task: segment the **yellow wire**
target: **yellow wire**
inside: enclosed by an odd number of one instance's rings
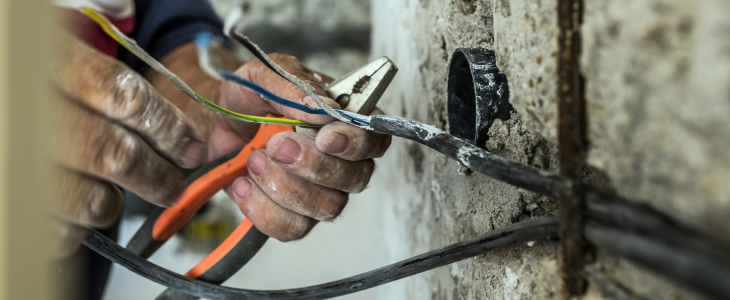
[[[251,122],[298,126],[322,126],[307,123],[302,121],[282,118],[272,118],[246,115],[234,112],[221,107],[196,93],[180,80],[182,87],[172,80],[177,85],[182,89],[184,93],[192,98],[207,108],[235,119]],[[81,13],[87,16],[101,26],[105,33],[111,37],[129,51],[144,61],[145,57],[155,63],[160,64],[149,55],[143,55],[135,49],[125,42],[125,38],[131,40],[131,38],[125,36],[123,37],[118,34],[119,30],[111,24],[107,18],[89,6],[85,6],[79,9]],[[168,71],[172,76],[177,77],[168,70],[165,69],[157,71],[163,72]],[[186,88],[190,93],[185,93]]]

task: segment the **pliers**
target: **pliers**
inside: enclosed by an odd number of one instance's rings
[[[317,133],[309,128],[270,124],[262,124],[254,138],[243,148],[225,155],[210,162],[186,178],[188,186],[174,205],[167,208],[158,208],[149,216],[127,245],[127,249],[143,258],[148,258],[191,219],[196,212],[216,193],[232,183],[235,179],[248,175],[247,162],[248,156],[254,151],[265,148],[270,138],[281,132],[299,132],[312,137]],[[370,114],[397,72],[397,67],[388,57],[382,57],[344,76],[328,85],[325,91],[328,97],[337,101],[344,110],[360,114]],[[262,233],[246,217],[228,238],[201,262],[185,274],[185,276],[217,284],[223,283],[247,263],[265,243],[268,237]],[[197,299],[197,298],[168,288],[156,299]]]

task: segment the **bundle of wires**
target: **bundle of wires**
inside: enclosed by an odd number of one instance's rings
[[[211,48],[217,44],[215,37],[211,32],[205,31],[196,35],[195,42],[198,51],[201,68],[211,76],[220,80],[227,80],[233,82],[259,94],[262,98],[281,105],[299,110],[309,114],[326,115],[330,115],[350,124],[356,126],[366,128],[370,121],[368,116],[361,115],[343,110],[334,110],[330,108],[322,101],[324,108],[313,107],[306,104],[283,98],[260,86],[251,81],[244,78],[222,68],[219,62],[211,53]],[[265,64],[274,70],[279,69],[282,73],[276,72],[281,76],[305,91],[319,106],[318,96],[309,90],[313,91],[314,89],[306,83],[297,79],[293,80],[295,77],[284,71],[272,61],[261,51],[246,38],[240,36],[233,31],[229,34],[238,40],[243,41],[242,44],[248,48]]]
[[[312,107],[302,103],[283,98],[248,80],[221,68],[210,55],[210,49],[214,42],[214,35],[209,32],[203,32],[197,35],[195,42],[198,49],[201,65],[209,75],[222,80],[228,80],[245,87],[259,94],[263,98],[272,102],[299,110],[309,114],[330,115],[339,120],[360,128],[369,129],[369,117],[342,110],[335,110],[331,108],[314,92],[314,88],[285,71],[268,57],[265,53],[247,38],[231,31],[231,36],[245,46],[270,69],[307,93],[320,108]],[[81,12],[89,17],[100,25],[104,31],[124,47],[171,81],[185,94],[205,107],[230,118],[249,122],[279,124],[297,126],[321,126],[300,121],[280,118],[273,118],[245,115],[228,110],[204,98],[195,92],[177,76],[152,57],[133,40],[125,35],[109,21],[106,17],[89,7],[82,7]]]

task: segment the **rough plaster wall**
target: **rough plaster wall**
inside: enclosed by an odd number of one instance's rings
[[[730,244],[730,223],[726,220],[730,212],[730,75],[730,2],[706,0],[696,1],[669,0],[633,1],[628,0],[612,1],[588,0],[587,4],[583,62],[587,80],[587,94],[590,124],[591,149],[590,162],[607,172],[618,192],[630,199],[646,203],[670,215],[675,219]]]
[[[586,78],[591,147],[589,162],[593,167],[586,180],[614,187],[625,197],[649,204],[688,225],[727,242],[728,223],[723,221],[730,211],[730,146],[730,127],[727,120],[730,110],[730,51],[728,1],[614,1],[586,0],[583,64]],[[450,55],[458,47],[482,47],[495,50],[499,68],[507,75],[516,112],[508,122],[496,121],[486,147],[496,154],[547,170],[557,170],[555,142],[557,117],[555,104],[556,0],[453,0],[373,0],[373,56],[390,56],[401,69],[382,104],[387,113],[408,117],[447,129],[445,103],[446,75]],[[473,173],[430,150],[407,140],[396,139],[390,152],[378,163],[389,170],[378,174],[373,182],[381,210],[385,260],[391,262],[519,221],[524,209],[538,204],[555,213],[555,202]],[[532,247],[520,246],[467,260],[383,287],[384,299],[545,299],[559,296],[556,254],[550,246],[540,242]],[[698,295],[636,265],[598,250],[586,265],[590,284],[585,299],[703,299]]]
[[[385,262],[391,262],[430,250],[508,225],[520,219],[526,207],[545,200],[536,195],[472,172],[432,150],[402,139],[395,139],[392,148],[378,164],[387,171],[374,176],[372,184],[381,212]],[[382,105],[386,112],[422,121],[446,129],[446,74],[451,53],[458,47],[475,47],[494,48],[492,1],[453,2],[448,0],[412,1],[375,0],[373,4],[373,56],[388,55],[401,70],[385,96]],[[498,299],[549,298],[557,296],[557,264],[554,250],[542,242],[532,246],[523,245],[470,259],[387,285],[381,291],[383,299]],[[546,142],[515,115],[508,121],[495,123],[488,147],[500,155],[549,170],[556,170],[555,147]]]
[[[557,95],[555,80],[557,72],[556,60],[557,42],[557,0],[498,0],[494,14],[496,43],[495,50],[498,66],[508,78],[511,93],[510,101],[515,109],[532,128],[553,143],[557,142],[557,112],[555,96]]]

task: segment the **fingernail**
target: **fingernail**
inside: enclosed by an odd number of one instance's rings
[[[287,137],[284,141],[280,143],[276,151],[275,155],[275,159],[280,162],[286,164],[290,164],[294,163],[298,160],[301,153],[301,147],[297,142],[292,139]]]
[[[263,151],[261,151],[253,154],[249,159],[248,164],[251,171],[252,172],[257,175],[260,175],[262,171],[265,166],[268,159],[266,155]]]
[[[349,144],[349,139],[347,136],[340,133],[335,132],[330,134],[328,139],[325,143],[324,152],[332,154],[338,154],[344,152],[348,148]]]
[[[252,188],[252,184],[245,178],[239,178],[235,183],[234,181],[233,189],[236,195],[241,198],[246,198],[250,192]]]
[[[180,154],[180,160],[183,167],[191,168],[199,165],[203,161],[206,150],[204,144],[198,141],[194,141]]]

